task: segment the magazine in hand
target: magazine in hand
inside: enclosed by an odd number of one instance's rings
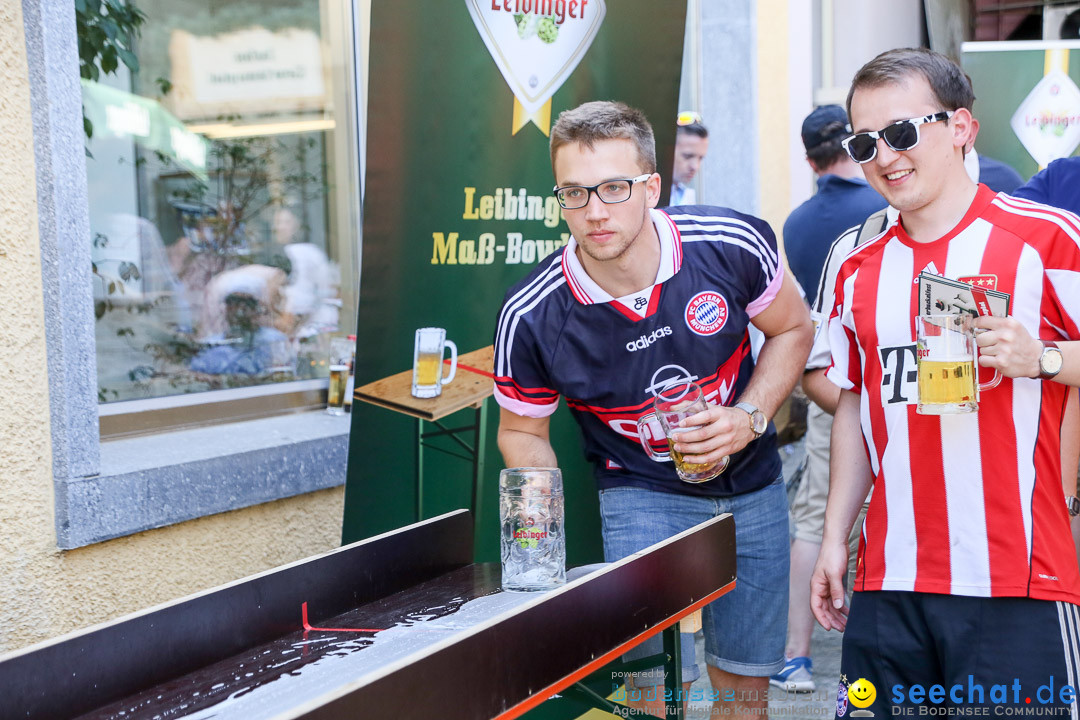
[[[946,315],[969,316],[972,320],[983,315],[990,315],[1003,317],[1009,315],[1011,296],[1007,293],[985,287],[992,283],[991,276],[979,276],[962,280],[954,280],[923,271],[918,277],[919,289],[919,312],[920,316],[937,315]]]

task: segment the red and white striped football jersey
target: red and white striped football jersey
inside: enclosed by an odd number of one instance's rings
[[[917,390],[914,318],[917,314],[917,276],[924,270],[1011,294],[1011,313],[1035,337],[1051,340],[1080,340],[1080,218],[1067,212],[993,192],[981,185],[972,206],[957,227],[933,243],[913,242],[897,221],[880,237],[854,249],[841,267],[828,329],[833,363],[827,375],[836,385],[861,393],[861,427],[874,477],[874,491],[862,535],[856,590],[902,590],[976,596],[1020,596],[1080,603],[1080,581],[1061,481],[1060,428],[1068,388],[1057,382],[1005,377],[997,387],[980,393],[978,413],[938,416],[916,414]],[[981,380],[987,382],[992,374],[984,367]]]

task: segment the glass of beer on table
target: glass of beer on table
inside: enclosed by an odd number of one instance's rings
[[[446,329],[429,327],[416,329],[414,347],[414,365],[411,395],[418,398],[430,398],[440,396],[442,389],[442,385],[451,382],[456,374],[457,356],[456,344],[446,338]],[[447,347],[450,351],[451,364],[449,374],[444,377],[442,373],[444,352]]]
[[[663,461],[670,460],[674,462],[676,471],[681,480],[690,483],[703,483],[720,475],[727,468],[730,458],[726,456],[716,461],[705,463],[693,463],[685,461],[683,454],[674,449],[679,434],[697,429],[697,427],[683,427],[679,424],[684,419],[704,411],[708,408],[702,388],[694,382],[684,381],[658,392],[653,401],[654,410],[638,419],[638,436],[645,450],[654,460]],[[665,452],[655,450],[650,441],[666,439],[669,450]]]
[[[327,401],[327,412],[332,415],[345,415],[345,397],[353,355],[354,341],[348,338],[336,337],[330,340],[329,361],[329,381]]]
[[[979,391],[996,387],[1002,376],[996,370],[992,379],[985,383],[978,383],[978,356],[973,325],[974,318],[966,315],[921,315],[916,317],[917,357],[918,414],[930,415],[968,413],[977,411]]]

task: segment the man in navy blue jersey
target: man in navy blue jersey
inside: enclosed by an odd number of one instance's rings
[[[661,192],[652,129],[642,113],[620,103],[590,102],[561,114],[551,131],[551,154],[558,198],[572,236],[564,252],[549,257],[508,293],[499,317],[495,341],[495,396],[501,407],[499,445],[507,466],[557,466],[549,437],[549,418],[562,395],[582,429],[587,459],[592,462],[599,490],[606,560],[615,561],[723,512],[735,514],[738,578],[737,588],[704,609],[705,659],[718,699],[735,704],[719,711],[760,714],[767,706],[768,677],[783,666],[787,607],[788,541],[787,509],[774,428],[770,420],[801,375],[813,336],[808,313],[793,280],[785,273],[773,232],[765,221],[729,209],[697,206],[690,211],[655,209]],[[655,394],[687,380],[701,384],[710,403],[708,410],[686,419],[675,448],[696,464],[731,458],[728,470],[701,485],[682,482],[670,462],[653,461],[639,443],[636,420],[651,410]],[[684,636],[684,681],[692,682],[697,674],[691,637]],[[766,337],[756,365],[751,355],[748,328],[751,321]],[[644,673],[633,681],[638,688],[661,681],[661,673]],[[641,655],[659,652],[646,646]]]

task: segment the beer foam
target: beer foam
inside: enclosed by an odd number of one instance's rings
[[[944,362],[956,362],[973,361],[973,355],[965,348],[961,349],[957,346],[963,346],[962,335],[946,333],[940,336],[928,336],[921,339],[924,347],[919,353],[920,360]]]

